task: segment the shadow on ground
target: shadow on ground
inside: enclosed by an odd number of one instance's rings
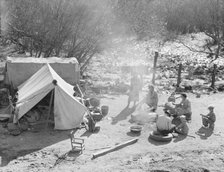
[[[93,134],[97,134],[100,130],[100,126],[96,126],[95,131],[93,132],[88,131],[88,130],[81,135],[80,137],[89,137]]]
[[[55,144],[64,140],[68,139],[69,137],[70,130],[65,131],[51,130],[47,130],[45,131],[34,132],[30,131],[24,132],[18,136],[7,135],[7,138],[10,143],[14,143],[12,145],[8,145],[3,143],[1,139],[0,142],[0,147],[4,146],[4,148],[0,148],[0,156],[1,160],[0,163],[0,167],[6,166],[11,161],[18,158],[29,154],[40,150],[44,148]],[[75,132],[77,131],[76,129]]]
[[[205,140],[213,134],[213,129],[201,127],[195,134],[199,135],[201,139]]]
[[[64,154],[60,156],[57,156],[57,159],[54,164],[51,168],[51,169],[58,165],[59,164],[63,161],[65,160],[68,161],[74,162],[81,154],[81,152],[79,151],[69,151]]]
[[[112,122],[110,123],[113,125],[117,124],[119,121],[124,120],[131,114],[135,111],[135,107],[130,108],[126,107],[118,114],[118,115],[114,117]]]

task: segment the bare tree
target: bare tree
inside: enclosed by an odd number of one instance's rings
[[[211,58],[210,62],[212,63],[216,60],[221,57],[222,58],[224,54],[224,42],[223,36],[224,32],[224,2],[221,0],[188,0],[180,2],[174,0],[173,2],[176,6],[169,6],[169,4],[166,4],[166,11],[164,19],[167,24],[167,28],[169,31],[173,31],[177,33],[182,34],[196,32],[203,32],[208,37],[205,41],[204,45],[197,48],[189,46],[189,45],[181,41],[178,41],[186,47],[192,51],[206,54],[208,58]],[[213,66],[213,71],[211,77],[211,87],[214,88],[215,86],[215,79],[217,68],[215,62]],[[167,0],[166,3],[171,3]]]
[[[53,0],[49,1],[41,0],[11,0],[7,2],[10,19],[7,23],[9,27],[6,37],[15,44],[23,52],[29,52],[31,56],[41,57],[42,56],[46,57],[53,56],[72,57],[76,57],[82,65],[81,69],[85,69],[85,67],[94,55],[101,50],[102,42],[106,40],[104,35],[107,31],[106,19],[101,17],[104,15],[101,13],[96,13],[92,8],[89,0],[83,1],[79,0],[75,1],[69,0]]]

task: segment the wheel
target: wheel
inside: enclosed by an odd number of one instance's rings
[[[153,132],[150,132],[149,138],[151,138],[153,140],[161,142],[168,142],[172,140],[173,136],[170,132],[167,136],[162,135],[157,132],[151,131]]]

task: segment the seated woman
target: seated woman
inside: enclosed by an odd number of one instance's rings
[[[156,91],[154,90],[154,86],[150,85],[148,86],[149,90],[146,96],[141,100],[137,106],[136,110],[137,109],[138,110],[142,109],[148,112],[155,112],[157,108],[158,104],[158,95]],[[145,105],[147,106],[142,106]]]

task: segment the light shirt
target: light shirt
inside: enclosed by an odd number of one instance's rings
[[[158,101],[158,96],[157,92],[153,91],[155,92],[151,93],[149,92],[146,97],[146,101],[145,99],[146,103],[147,104],[152,107],[156,109],[157,109]]]
[[[172,122],[171,118],[166,115],[160,115],[160,117],[159,115],[156,123],[158,130],[170,130],[172,126]]]

